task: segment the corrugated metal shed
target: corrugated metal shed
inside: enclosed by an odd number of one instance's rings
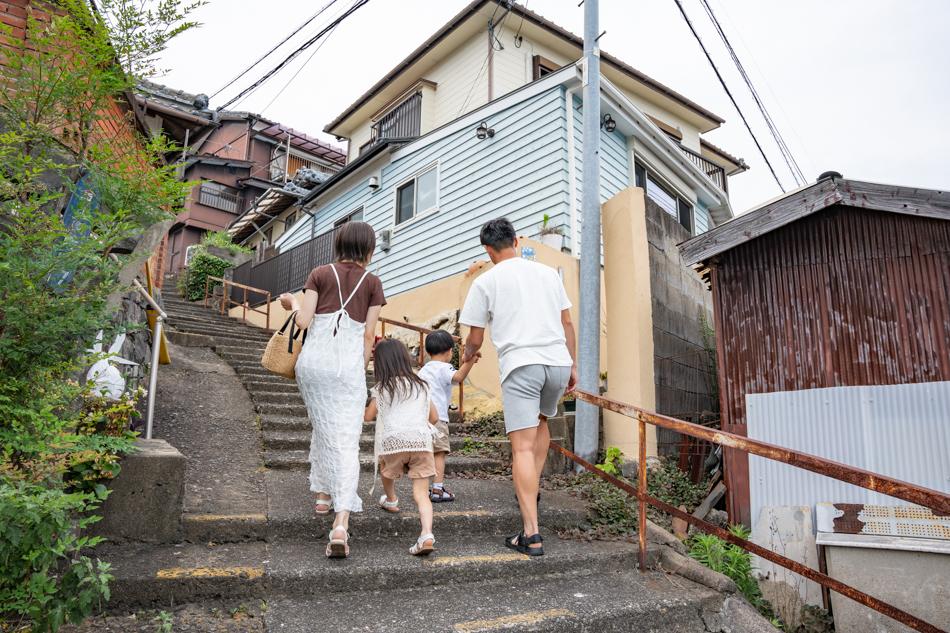
[[[685,260],[704,265],[713,291],[723,429],[745,435],[747,395],[840,386],[887,385],[950,380],[950,197],[947,193],[833,179],[827,179],[733,220],[680,246]],[[732,519],[750,524],[748,462],[744,454],[726,450],[726,477],[730,490],[729,508]],[[894,428],[890,435],[899,436],[902,430]]]
[[[950,382],[939,382],[883,386],[842,387],[747,395],[748,437],[809,453],[941,491],[950,493]],[[781,463],[752,456],[749,460],[750,500],[753,525],[763,506],[813,506],[822,502],[880,505],[909,505],[903,501]]]

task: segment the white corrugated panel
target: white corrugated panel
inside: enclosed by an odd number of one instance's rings
[[[842,387],[746,395],[748,437],[823,457],[944,492],[950,493],[950,381],[903,385]],[[753,525],[764,506],[812,506],[820,502],[884,505],[910,505],[903,501],[771,460],[750,456],[750,497]]]

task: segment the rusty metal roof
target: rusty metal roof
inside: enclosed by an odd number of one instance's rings
[[[681,244],[680,251],[685,264],[694,265],[749,241],[836,204],[886,212],[946,220],[950,221],[950,192],[851,180],[838,177],[827,177],[813,184],[788,193]]]

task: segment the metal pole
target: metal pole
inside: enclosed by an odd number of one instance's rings
[[[583,142],[582,217],[580,253],[580,317],[578,351],[579,388],[598,394],[599,383],[601,310],[600,305],[601,243],[600,190],[600,55],[598,41],[598,0],[585,0],[584,5]],[[599,440],[599,411],[597,407],[584,401],[578,401],[576,411],[575,434],[575,450],[583,458],[592,461],[596,458]]]
[[[152,439],[152,435],[157,386],[157,377],[159,362],[163,322],[163,315],[160,313],[156,315],[155,328],[153,334],[151,359],[147,405],[146,426],[145,439],[149,440]]]

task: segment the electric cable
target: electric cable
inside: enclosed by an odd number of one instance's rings
[[[494,18],[498,9],[501,5],[501,0],[499,0],[488,24],[488,29],[490,49],[486,55],[468,90],[466,97],[462,103],[456,116],[460,116],[466,107],[481,76],[487,65],[489,59],[493,51],[503,50],[495,48],[495,42],[501,43],[495,35],[494,30],[497,27],[502,27],[511,10],[511,4],[507,3],[507,9],[505,13],[496,25]]]
[[[323,37],[356,11],[364,6],[368,4],[369,0],[357,0],[353,5],[331,23],[321,30],[314,36],[301,45],[274,67],[268,71],[260,78],[231,99],[217,109],[223,109],[236,102],[257,89],[299,55]]]
[[[255,61],[239,74],[211,95],[212,98],[218,95],[236,82],[272,54],[279,48],[302,30],[308,26],[318,17],[339,0],[330,0],[330,1],[283,39]]]
[[[757,91],[715,14],[708,0],[700,0],[730,55],[739,73],[749,90],[769,130],[781,152],[784,160],[797,185],[804,185],[806,180],[797,162]]]
[[[674,0],[681,14],[693,35],[699,44],[725,92],[734,106],[746,128],[753,140],[760,154],[765,162],[783,194],[787,192],[786,191],[754,132],[752,130],[746,118],[712,58],[706,47],[684,9],[681,0]]]

